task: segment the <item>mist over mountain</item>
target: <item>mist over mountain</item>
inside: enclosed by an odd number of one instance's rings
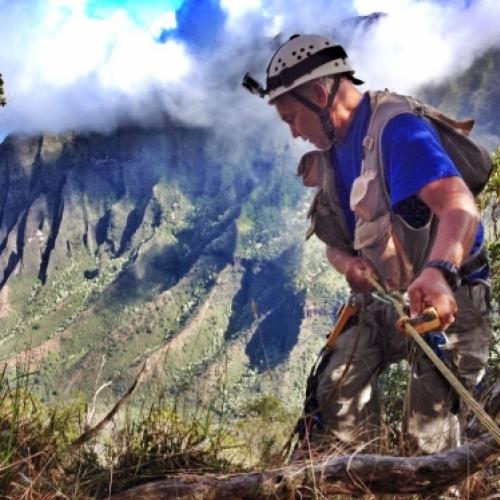
[[[500,73],[500,50],[491,50],[477,58],[470,70],[457,77],[449,78],[444,84],[427,86],[420,93],[423,99],[438,107],[445,112],[462,118],[471,117],[477,120],[472,135],[492,151],[500,146],[500,136],[498,110],[500,109],[500,88],[498,84],[498,77]]]

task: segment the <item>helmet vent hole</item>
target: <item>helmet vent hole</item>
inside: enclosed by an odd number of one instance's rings
[[[329,45],[331,44],[327,41],[325,41],[325,45]]]
[[[283,62],[282,65],[282,67],[286,67],[286,63]]]
[[[299,55],[298,57],[297,55],[297,59],[300,60],[303,58]]]
[[[279,71],[277,70],[279,69],[277,65],[275,68],[275,71]]]
[[[294,56],[297,54],[294,50],[292,53],[293,57]]]
[[[306,50],[303,48],[301,48],[300,51],[303,52]]]
[[[282,61],[281,57],[279,60],[278,58],[278,63],[281,63]]]
[[[310,54],[312,53],[308,51],[306,54],[308,56],[312,55]]]
[[[335,62],[335,66],[338,67],[339,65],[339,63],[337,62]]]
[[[312,49],[315,47],[312,45],[310,45],[309,48]]]

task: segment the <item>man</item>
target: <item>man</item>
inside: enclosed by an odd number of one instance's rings
[[[406,358],[412,363],[412,374],[405,402],[403,434],[407,451],[429,453],[459,445],[458,399],[447,383],[420,350],[394,327],[397,317],[391,305],[369,300],[370,285],[365,273],[375,276],[391,289],[407,290],[411,315],[417,315],[430,305],[437,309],[446,338],[443,354],[445,361],[469,389],[477,384],[484,372],[490,338],[488,267],[482,254],[483,230],[473,196],[456,167],[442,146],[437,132],[428,121],[412,112],[399,112],[397,99],[393,107],[395,115],[385,123],[379,140],[374,108],[382,101],[390,112],[391,95],[382,93],[361,93],[356,86],[363,83],[355,77],[344,49],[328,38],[317,35],[295,35],[275,52],[267,69],[267,89],[263,88],[247,74],[244,85],[262,96],[268,95],[280,118],[289,126],[292,135],[310,142],[323,153],[314,156],[315,174],[304,163],[305,177],[316,179],[319,190],[310,211],[313,224],[311,229],[327,244],[326,255],[333,267],[344,275],[354,293],[364,294],[366,304],[361,322],[344,331],[318,377],[316,395],[322,428],[351,447],[378,437],[379,411],[377,378],[390,363]]]

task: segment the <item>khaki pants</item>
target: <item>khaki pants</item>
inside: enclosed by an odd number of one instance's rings
[[[393,307],[378,301],[374,301],[365,307],[363,325],[349,328],[338,339],[327,365],[319,376],[317,394],[321,417],[330,440],[333,436],[349,448],[354,448],[362,444],[372,443],[371,449],[376,448],[380,434],[380,411],[378,393],[378,377],[389,364],[406,358],[412,367],[405,399],[403,421],[403,433],[404,453],[412,454],[437,452],[460,444],[460,414],[455,414],[451,411],[457,402],[455,393],[422,351],[412,340],[394,328],[397,317]],[[487,360],[491,332],[489,294],[489,287],[482,282],[462,285],[455,295],[459,307],[455,322],[446,332],[444,361],[469,390],[482,378]]]

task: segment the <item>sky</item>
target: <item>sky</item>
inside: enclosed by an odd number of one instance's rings
[[[0,0],[0,71],[3,75],[8,106],[0,110],[0,139],[11,133],[61,133],[69,130],[110,132],[121,124],[131,122],[152,126],[167,117],[189,126],[208,127],[221,137],[242,136],[248,137],[278,136],[287,132],[285,127],[276,127],[275,111],[263,101],[245,92],[240,80],[248,70],[264,81],[266,66],[278,43],[295,33],[318,33],[332,37],[345,47],[358,76],[367,82],[365,88],[389,88],[396,91],[410,93],[422,85],[439,82],[467,69],[475,58],[490,48],[500,46],[500,1],[490,0],[271,0]],[[369,15],[383,12],[375,23]]]

